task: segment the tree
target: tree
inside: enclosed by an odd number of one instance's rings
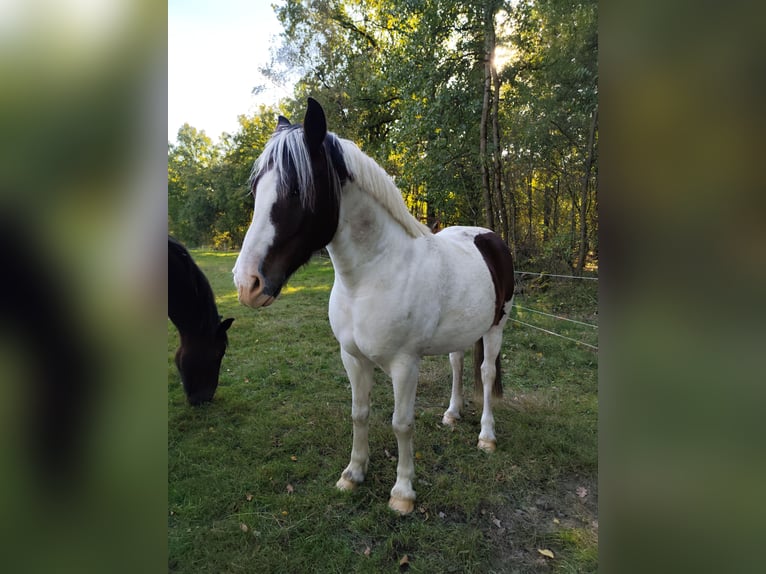
[[[204,131],[200,131],[186,123],[179,129],[176,144],[169,144],[168,155],[168,222],[169,232],[185,243],[199,246],[209,236],[215,217],[212,176],[214,167],[219,159],[219,151]]]
[[[284,0],[274,9],[283,27],[280,44],[274,47],[271,63],[261,72],[278,83],[291,76],[296,79],[294,94],[280,103],[280,112],[293,119],[301,117],[309,94],[323,103],[332,131],[356,142],[394,177],[414,215],[433,225],[474,224],[493,226],[510,244],[521,263],[544,269],[584,270],[591,252],[597,252],[598,102],[598,38],[595,0],[462,0],[311,0]],[[252,164],[270,135],[277,110],[263,108],[252,117],[241,117],[238,132],[225,138],[212,162],[202,153],[192,169],[180,160],[193,148],[204,148],[204,139],[191,133],[169,152],[169,216],[176,227],[198,241],[227,235],[228,244],[237,246],[245,232],[252,203],[245,186]]]

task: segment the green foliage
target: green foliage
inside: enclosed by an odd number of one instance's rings
[[[356,142],[394,176],[413,212],[430,225],[487,224],[483,188],[488,185],[496,230],[510,243],[521,265],[543,260],[550,269],[582,271],[577,255],[584,249],[593,264],[598,252],[598,130],[595,121],[598,103],[598,52],[597,3],[593,0],[521,0],[517,3],[481,0],[437,2],[430,0],[284,0],[273,7],[284,30],[263,73],[275,83],[295,82],[294,94],[279,104],[280,112],[299,122],[309,94],[323,103],[331,130]],[[191,245],[212,245],[214,237],[229,232],[232,245],[239,246],[249,222],[253,202],[247,194],[247,180],[253,164],[275,124],[277,109],[261,108],[254,116],[241,116],[239,130],[214,147],[206,136],[185,125],[169,151],[169,219],[171,231]],[[480,147],[487,40],[496,38],[490,48],[495,89],[488,100],[498,106],[488,116],[485,159],[495,159],[498,173],[487,185],[483,180]]]
[[[254,162],[270,136],[276,123],[277,110],[262,106],[253,116],[239,115],[239,130],[233,135],[225,134],[216,146],[207,135],[186,124],[179,130],[176,144],[169,144],[168,161],[168,213],[169,233],[190,246],[209,245],[218,248],[231,249],[240,245],[251,219],[253,204],[252,197],[249,193],[248,181]]]

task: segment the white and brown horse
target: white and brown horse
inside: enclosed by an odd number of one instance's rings
[[[368,423],[373,371],[376,364],[392,377],[395,403],[392,424],[398,443],[397,477],[388,506],[403,514],[413,511],[415,495],[412,484],[414,476],[413,445],[414,404],[421,356],[449,353],[453,372],[452,396],[442,422],[452,425],[461,416],[463,351],[478,341],[483,407],[478,447],[491,452],[497,447],[490,399],[502,390],[498,368],[502,334],[513,299],[513,266],[510,251],[500,237],[486,229],[474,227],[448,227],[435,235],[411,215],[391,177],[353,143],[327,132],[325,115],[320,105],[310,97],[303,125],[293,125],[281,115],[276,130],[255,165],[250,186],[255,199],[253,219],[233,271],[240,302],[253,308],[272,304],[287,279],[318,250],[326,245],[334,266],[335,279],[330,298],[329,317],[352,388],[353,444],[349,463],[336,485],[346,491],[363,482],[369,461]]]

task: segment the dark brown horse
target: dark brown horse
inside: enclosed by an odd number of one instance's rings
[[[181,243],[169,236],[168,241],[168,316],[179,331],[181,344],[176,354],[175,360],[189,403],[193,405],[211,401],[217,388],[220,366],[228,344],[227,332],[234,319],[230,318],[223,320],[218,313],[213,292],[207,279]]]

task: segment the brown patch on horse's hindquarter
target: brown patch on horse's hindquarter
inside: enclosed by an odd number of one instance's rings
[[[497,325],[503,316],[505,304],[512,298],[514,291],[514,270],[511,252],[503,240],[496,233],[488,232],[474,236],[474,243],[481,253],[490,272],[495,290],[495,313],[493,325]]]

